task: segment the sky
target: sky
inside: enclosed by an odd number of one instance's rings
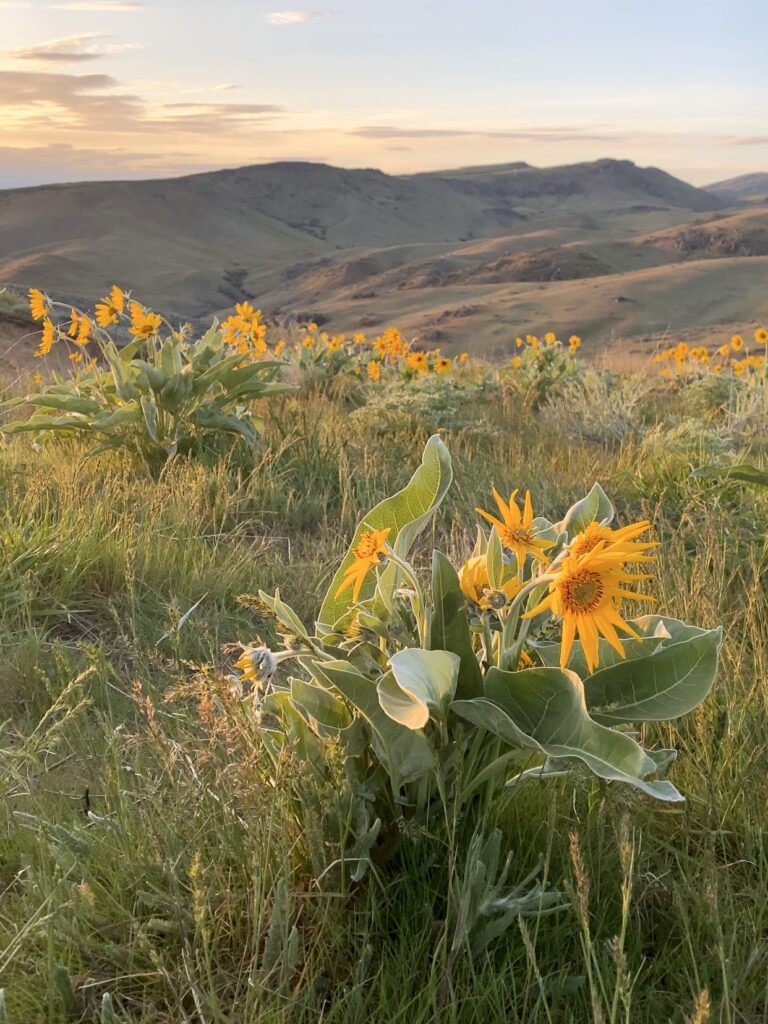
[[[71,180],[157,177],[278,160],[309,160],[402,173],[472,165],[524,161],[542,167],[614,156],[660,167],[698,185],[768,168],[768,75],[765,56],[768,10],[765,0],[455,0],[326,0],[313,7],[281,7],[281,0],[0,0],[0,188]]]

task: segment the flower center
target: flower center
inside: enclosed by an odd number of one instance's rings
[[[533,537],[530,531],[524,528],[513,528],[507,527],[502,531],[500,531],[501,539],[505,547],[510,548],[521,545],[531,545]]]
[[[588,569],[580,569],[560,582],[559,589],[564,611],[569,614],[583,614],[592,612],[599,606],[604,595],[604,587],[599,573]]]
[[[366,533],[362,537],[355,551],[355,556],[359,559],[367,559],[379,554],[380,546],[374,534],[370,533]]]

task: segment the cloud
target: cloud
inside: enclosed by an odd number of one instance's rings
[[[0,57],[16,61],[23,61],[42,66],[87,62],[130,49],[136,49],[138,44],[119,44],[106,42],[110,37],[102,34],[89,33],[52,39],[32,46],[0,50]]]
[[[625,136],[609,131],[597,132],[590,128],[568,127],[548,127],[507,130],[406,128],[405,128],[383,125],[385,126],[364,126],[351,130],[348,134],[361,138],[378,140],[419,139],[444,139],[473,138],[509,140],[523,142],[553,142],[584,141],[615,142],[623,140]]]
[[[24,0],[3,0],[0,3],[0,10],[11,9],[28,9],[32,4]]]
[[[758,135],[756,136],[738,136],[728,140],[730,145],[763,145],[768,144],[768,135]]]
[[[72,11],[111,12],[131,12],[141,9],[142,4],[134,2],[122,2],[122,0],[81,0],[81,2],[75,2],[55,4],[49,5],[51,9]]]
[[[325,11],[308,10],[288,10],[269,13],[264,16],[269,23],[275,25],[286,25],[303,23],[312,20],[325,16],[330,12]]]
[[[0,71],[0,113],[7,108],[6,127],[45,130],[59,129],[117,133],[139,132],[143,133],[176,131],[181,133],[218,135],[251,128],[281,113],[281,108],[268,104],[238,103],[196,103],[190,102],[152,103],[134,94],[116,91],[120,83],[110,76],[101,74],[79,75],[37,71]]]

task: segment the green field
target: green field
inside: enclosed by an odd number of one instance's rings
[[[457,412],[412,402],[407,413],[351,414],[345,389],[302,391],[264,405],[266,428],[252,467],[171,461],[156,478],[114,451],[87,461],[77,440],[12,438],[0,448],[0,613],[4,651],[0,671],[0,987],[4,992],[3,1024],[93,1021],[159,1024],[506,1022],[720,1022],[746,1024],[768,1021],[768,587],[768,493],[741,483],[691,477],[696,465],[765,462],[766,386],[711,378],[683,383],[593,374],[533,410],[514,390],[488,389]],[[315,826],[299,814],[290,794],[305,770],[299,757],[286,757],[276,770],[255,741],[258,724],[247,703],[226,704],[226,674],[236,642],[275,642],[274,626],[253,596],[277,587],[305,621],[311,622],[362,513],[406,482],[436,428],[453,456],[455,484],[414,555],[424,567],[435,545],[461,561],[474,543],[476,504],[487,504],[490,489],[531,488],[536,508],[562,512],[598,480],[616,502],[619,523],[648,517],[660,544],[653,585],[658,611],[708,627],[725,626],[723,654],[715,688],[700,708],[676,723],[645,726],[644,744],[678,749],[670,777],[687,798],[685,804],[659,805],[628,788],[579,775],[531,782],[496,799],[492,811],[511,856],[510,882],[522,881],[543,857],[546,883],[564,894],[559,912],[517,922],[478,958],[454,942],[449,922],[464,871],[467,848],[423,832],[376,851],[377,867],[362,882],[322,871],[324,794],[318,791]]]

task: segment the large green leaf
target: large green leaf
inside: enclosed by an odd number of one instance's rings
[[[420,466],[404,489],[380,503],[364,517],[358,526],[348,551],[335,575],[321,607],[318,622],[327,628],[333,628],[348,616],[352,603],[352,591],[349,587],[342,595],[338,594],[346,571],[354,560],[354,551],[363,532],[391,528],[386,541],[400,558],[406,557],[415,540],[445,496],[452,479],[451,457],[439,436],[433,435],[427,443]],[[395,587],[400,570],[391,563],[383,573],[382,586],[390,593]],[[373,596],[376,588],[376,572],[370,571],[361,591],[360,600],[364,601]]]
[[[596,721],[609,725],[640,721],[660,721],[679,718],[700,704],[710,691],[716,674],[722,630],[718,628],[691,636],[677,643],[668,644],[652,654],[615,664],[597,671],[585,681],[585,698],[590,714]]]
[[[412,730],[425,728],[433,711],[440,720],[444,718],[448,705],[455,695],[460,662],[458,656],[450,652],[425,650],[418,648],[410,648],[398,652],[391,657],[389,663],[391,671],[383,675],[377,686],[380,705],[389,717]]]
[[[550,668],[529,669],[518,672],[506,672],[492,667],[486,677],[486,698],[453,702],[452,708],[461,717],[483,727],[512,746],[535,751],[546,756],[550,763],[580,761],[600,778],[626,783],[655,798],[667,801],[678,801],[682,798],[674,786],[666,780],[648,781],[646,777],[659,771],[660,759],[643,750],[630,736],[594,722],[587,713],[581,680],[573,672]]]
[[[557,532],[567,532],[571,537],[585,529],[591,522],[609,522],[613,519],[614,511],[612,503],[600,485],[595,483],[589,493],[582,499],[572,505],[560,523],[556,524]]]
[[[462,699],[478,696],[482,693],[482,672],[472,647],[471,634],[465,608],[467,600],[460,588],[458,575],[452,564],[442,553],[434,551],[432,565],[432,593],[433,607],[429,637],[429,649],[451,651],[460,658],[460,665],[457,684],[457,696]]]
[[[330,685],[347,700],[366,721],[371,731],[371,739],[374,752],[390,777],[393,793],[397,794],[405,783],[424,777],[433,771],[435,764],[434,754],[423,732],[413,731],[392,720],[382,709],[379,702],[376,688],[369,679],[349,667],[345,661],[311,663],[310,668],[315,679],[323,685]]]
[[[762,486],[768,486],[768,471],[762,470],[749,464],[741,464],[730,467],[720,467],[712,465],[700,467],[694,470],[692,475],[696,477],[713,478],[733,479]]]

